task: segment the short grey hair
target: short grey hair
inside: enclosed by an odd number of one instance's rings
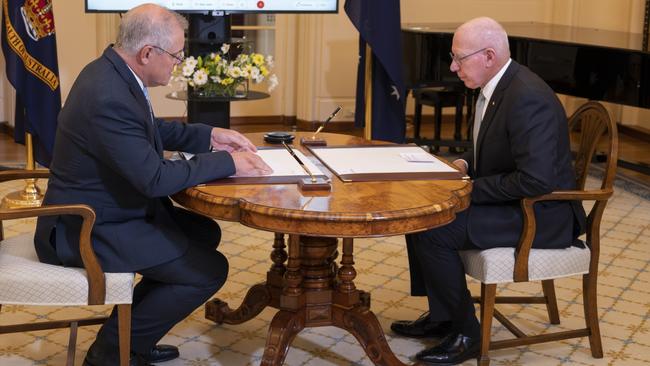
[[[172,44],[171,35],[175,25],[184,30],[188,28],[188,22],[183,16],[164,7],[152,4],[144,4],[130,10],[122,17],[115,46],[128,54],[133,55],[135,54],[146,45],[154,45],[167,50]]]

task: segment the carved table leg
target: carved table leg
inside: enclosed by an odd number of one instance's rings
[[[219,324],[225,323],[228,324],[240,324],[251,319],[260,313],[271,301],[271,294],[269,289],[264,282],[255,285],[249,289],[242,303],[237,309],[233,310],[229,307],[227,303],[218,299],[214,299],[206,303],[205,308],[205,317]]]
[[[275,233],[273,246],[273,250],[270,256],[273,264],[267,273],[267,279],[266,283],[259,283],[250,288],[245,297],[241,305],[235,310],[231,309],[226,302],[218,299],[214,299],[207,302],[205,306],[205,317],[219,324],[240,324],[251,319],[257,315],[267,306],[271,305],[278,308],[279,300],[279,294],[283,286],[283,277],[286,270],[285,262],[287,259],[286,246],[284,240],[284,234],[279,233]]]
[[[274,233],[274,239],[273,250],[270,257],[273,263],[269,272],[276,274],[281,277],[283,276],[286,270],[286,266],[285,263],[288,257],[287,253],[285,249],[286,247],[284,238],[284,234],[280,233]]]
[[[346,330],[355,336],[372,362],[378,366],[406,366],[394,354],[390,348],[386,340],[382,329],[378,320],[374,314],[365,307],[361,306],[357,306],[351,309],[333,308],[333,325]]]
[[[368,356],[375,365],[389,366],[405,365],[393,353],[388,345],[379,322],[374,314],[370,310],[370,294],[357,289],[354,282],[357,273],[354,268],[353,249],[353,238],[343,238],[343,252],[334,299],[336,306],[332,308],[333,314],[333,325],[348,331],[356,337]]]
[[[264,352],[260,366],[278,366],[282,365],[290,345],[295,337],[305,327],[305,312],[301,310],[297,312],[293,312],[281,310],[272,319],[268,334]]]

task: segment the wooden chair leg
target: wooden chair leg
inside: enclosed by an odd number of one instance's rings
[[[442,118],[442,102],[439,98],[434,102],[434,134],[433,139],[437,141],[441,140]],[[433,151],[437,153],[440,149],[440,143],[438,142],[434,147]],[[442,96],[437,96],[440,98]]]
[[[130,362],[130,346],[131,324],[131,304],[117,304],[118,316],[118,332],[119,344],[120,362],[120,366],[128,366]]]
[[[553,324],[560,324],[559,314],[553,280],[543,280],[542,284],[544,296],[546,300],[546,305],[550,323]]]
[[[464,95],[459,93],[456,98],[455,116],[454,131],[454,140],[460,142],[462,141],[462,131],[461,133],[462,127],[463,111]],[[450,147],[450,152],[455,153],[461,151],[465,151],[461,148]]]
[[[76,350],[76,344],[78,329],[78,322],[74,321],[70,323],[70,332],[68,346],[67,359],[66,366],[74,366],[74,362]]]
[[[481,283],[480,321],[481,329],[481,348],[478,363],[479,366],[489,366],[490,361],[488,352],[489,352],[491,333],[491,326],[493,317],[496,298],[496,284],[485,284]]]
[[[589,273],[584,275],[583,276],[583,302],[586,326],[590,332],[589,338],[591,353],[594,358],[602,358],[603,356],[602,342],[599,328],[599,324],[597,304],[597,273]]]
[[[414,121],[414,138],[416,139],[420,139],[420,132],[422,116],[422,105],[418,97],[415,102]]]
[[[466,137],[467,141],[472,141],[472,128],[473,124],[474,114],[473,108],[474,104],[473,92],[466,92],[466,113],[465,117],[466,125]]]

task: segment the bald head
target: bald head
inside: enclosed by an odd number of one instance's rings
[[[507,34],[502,26],[492,18],[482,17],[473,19],[461,25],[454,34],[452,45],[453,60],[450,65],[450,70],[456,73],[468,88],[473,89],[485,86],[507,63],[510,58],[510,53]]]
[[[183,30],[187,28],[187,20],[179,14],[155,4],[144,4],[133,8],[124,15],[121,21],[115,47],[129,55],[133,55],[146,45],[155,45],[165,49],[171,46],[173,33],[179,29]]]
[[[465,44],[476,49],[489,47],[495,50],[497,63],[501,66],[510,58],[510,53],[507,33],[501,25],[493,19],[488,17],[479,17],[468,21],[460,26],[456,31],[454,37],[458,37]]]

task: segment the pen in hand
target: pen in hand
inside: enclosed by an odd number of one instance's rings
[[[292,148],[283,141],[282,142],[283,145],[287,150],[294,158],[310,177],[312,182],[316,182],[317,180],[315,176],[313,174],[301,160],[295,153]]]
[[[332,113],[318,128],[314,133],[312,136],[312,139],[315,139],[316,135],[324,128],[326,124],[332,120],[342,108],[341,106],[337,106],[337,108]]]

